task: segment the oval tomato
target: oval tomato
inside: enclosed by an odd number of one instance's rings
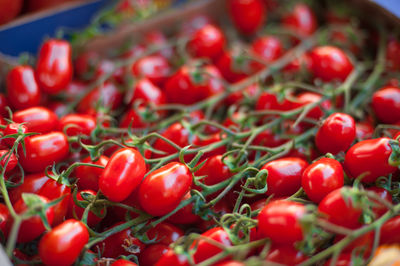
[[[371,105],[374,112],[380,121],[387,124],[392,124],[400,121],[400,88],[388,86],[381,89],[374,93],[372,97],[372,101]]]
[[[207,58],[211,59],[215,58],[220,55],[223,51],[225,44],[225,38],[224,34],[219,27],[215,26],[211,24],[208,24],[203,27],[194,33],[193,37],[188,44],[188,50],[194,57]]]
[[[98,191],[99,189],[99,179],[104,170],[100,168],[88,166],[78,166],[75,170],[75,176],[77,179],[77,183],[79,188],[83,190],[89,190]],[[92,161],[89,155],[88,157],[87,157],[82,160],[82,163],[89,163],[94,164],[105,167],[110,159],[107,156],[101,155],[97,161]]]
[[[267,11],[263,1],[259,0],[228,0],[228,9],[231,17],[235,26],[241,33],[246,35],[250,35],[254,33],[259,29],[260,29],[262,25],[266,19],[267,15]]]
[[[13,114],[13,121],[17,123],[25,123],[24,125],[26,126],[29,132],[42,133],[47,133],[52,131],[56,129],[58,125],[58,118],[56,114],[52,111],[44,107],[32,107],[18,111]]]

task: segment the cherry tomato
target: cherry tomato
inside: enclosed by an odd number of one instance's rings
[[[39,215],[35,215],[27,219],[22,222],[19,229],[17,238],[17,242],[22,243],[30,242],[42,234],[45,230],[43,222]],[[14,209],[17,214],[21,214],[25,212],[28,208],[23,199],[19,199],[14,205]],[[53,223],[54,211],[52,207],[49,207],[46,211],[46,216],[47,220],[50,225]],[[50,202],[47,198],[42,196],[38,196],[40,200],[46,204]],[[7,231],[10,231],[12,223],[9,223]],[[10,219],[10,222],[13,222],[13,219]]]
[[[307,168],[308,164],[305,160],[298,158],[292,157],[288,157],[271,161],[264,165],[261,169],[265,169],[268,171],[267,184],[268,188],[267,195],[273,195],[277,197],[289,196],[296,192],[301,186],[301,180],[303,171]]]
[[[228,8],[230,15],[237,30],[246,35],[251,35],[261,28],[267,16],[267,11],[265,6],[262,0],[228,0]]]
[[[243,91],[237,91],[233,93],[232,93],[226,98],[226,102],[228,105],[232,105],[241,103],[244,99],[249,98],[253,99],[259,94],[260,90],[260,88],[258,84],[252,84],[244,89]]]
[[[166,58],[162,56],[156,55],[152,55],[141,58],[135,62],[132,68],[132,71],[135,77],[142,78],[146,78],[148,79],[157,86],[162,86],[169,77],[172,70],[170,65]]]
[[[387,124],[393,124],[400,121],[400,89],[396,87],[392,87],[388,86],[390,87],[385,87],[374,93],[372,97],[372,108],[375,114],[380,121]]]
[[[269,252],[265,259],[267,262],[272,263],[270,262],[286,265],[297,265],[306,260],[307,256],[300,251],[296,250],[293,246],[289,245],[273,245],[269,251]]]
[[[362,175],[363,177],[362,181],[367,183],[375,181],[378,177],[387,175],[395,172],[397,168],[391,165],[389,159],[392,152],[392,149],[389,143],[391,139],[385,138],[377,138],[379,139],[364,140],[352,146],[347,152],[345,157],[344,166],[346,171],[349,175],[350,178],[357,178]]]
[[[314,77],[319,78],[327,82],[335,80],[344,81],[353,70],[353,65],[350,60],[348,56],[340,49],[336,47],[332,46],[321,46],[313,49],[310,54],[311,60],[311,67]]]
[[[400,50],[400,42],[394,39],[387,41],[386,52],[386,60],[387,68],[392,71],[399,71],[400,69],[400,54],[399,56]]]
[[[179,266],[188,266],[190,265],[187,257],[183,255],[181,255],[175,254],[173,250],[171,249],[170,249],[165,253],[163,254],[159,260],[155,265],[158,266],[168,266],[172,265]]]
[[[186,166],[180,163],[175,162],[171,162],[149,174],[142,182],[139,188],[139,199],[141,207],[148,213],[154,216],[162,216],[174,210],[179,204],[184,196],[189,190],[192,183],[192,178],[191,174]]]
[[[362,211],[359,207],[354,205],[349,195],[352,189],[348,187],[343,187],[335,190],[326,195],[323,199],[319,204],[318,209],[321,214],[325,215],[327,220],[331,223],[341,226],[353,229],[361,226],[360,218]]]
[[[52,131],[56,129],[59,123],[57,115],[52,111],[44,107],[33,107],[18,111],[13,114],[13,121],[17,123],[24,123],[28,130],[28,132],[43,133],[47,133]]]
[[[69,42],[61,40],[51,39],[44,43],[40,49],[37,64],[36,73],[39,84],[42,90],[47,93],[54,94],[59,92],[67,87],[72,78],[72,68],[73,70],[71,55],[71,47]]]
[[[0,203],[0,230],[4,236],[8,235],[8,230],[7,225],[9,221],[11,218],[11,216],[8,209],[6,205],[2,203]]]
[[[27,175],[25,176],[24,181],[20,186],[10,189],[9,194],[10,199],[13,204],[18,201],[21,197],[22,193],[32,193],[37,194],[38,192],[42,187],[49,179],[44,173],[35,173],[37,174],[33,174]]]
[[[271,36],[265,36],[257,39],[252,43],[251,48],[251,52],[262,60],[264,64],[257,62],[252,63],[253,68],[257,71],[262,69],[266,67],[265,64],[271,63],[277,59],[283,54],[284,50],[281,42],[277,37]]]
[[[310,199],[318,204],[326,195],[335,190],[342,187],[344,183],[343,169],[340,163],[334,159],[328,158],[322,158],[313,163],[303,172],[302,179],[302,187],[306,193],[309,199]]]
[[[216,155],[207,159],[207,160],[201,168],[197,171],[195,172],[196,176],[206,176],[199,181],[209,186],[211,186],[219,183],[231,177],[232,175],[228,166],[223,163],[222,159],[222,155]]]
[[[389,191],[383,188],[377,187],[371,187],[366,189],[367,191],[371,191],[375,193],[381,198],[385,200],[390,203],[392,203],[392,196]],[[374,204],[373,208],[372,206],[372,211],[377,215],[375,216],[379,217],[386,213],[388,210],[388,208],[384,205],[376,200],[372,199],[371,200]]]
[[[275,94],[268,92],[263,92],[258,98],[257,102],[256,103],[256,110],[270,110],[283,111],[287,111],[292,109],[296,107],[295,104],[286,98],[282,99],[284,100],[279,100],[276,94]]]
[[[143,156],[136,150],[129,148],[124,148],[114,153],[108,162],[99,179],[99,188],[106,197],[112,201],[119,202],[124,200],[132,193],[142,180],[146,171],[146,165]]]
[[[36,106],[39,104],[41,95],[34,73],[34,70],[29,66],[17,66],[10,70],[10,71],[7,75],[6,82],[7,98],[12,107],[16,109],[20,109],[25,108]]]
[[[342,113],[334,113],[325,120],[322,125],[318,130],[315,138],[315,142],[317,147],[320,152],[325,153],[329,153],[336,154],[342,151],[346,151],[350,146],[354,140],[356,136],[356,132],[355,123],[354,119],[350,116],[346,114]]]
[[[72,136],[83,135],[89,136],[96,127],[96,121],[93,117],[89,115],[77,114],[68,114],[60,119],[59,128],[60,131],[65,131],[68,136]]]
[[[111,265],[112,266],[137,266],[137,264],[127,260],[123,259],[117,259],[119,260],[115,260]]]
[[[271,239],[273,242],[281,244],[294,244],[294,242],[299,241],[303,239],[303,235],[302,228],[300,222],[301,217],[306,214],[306,210],[305,206],[299,203],[282,200],[278,200],[269,203],[262,209],[258,216],[258,227],[262,235]]]
[[[167,245],[167,246],[172,243],[179,239],[180,237],[184,235],[184,232],[180,229],[172,224],[165,222],[164,222],[157,224],[155,227],[151,228],[147,231],[147,235],[149,239],[154,240],[152,239],[159,241],[156,243]]]
[[[0,115],[6,116],[8,113],[6,106],[7,108],[9,105],[7,98],[4,93],[0,93]]]
[[[89,233],[86,227],[82,222],[72,219],[65,221],[61,224],[52,229],[52,230],[43,236],[39,243],[39,255],[42,261],[46,265],[71,265],[78,257],[83,248],[87,243],[89,239]]]
[[[181,123],[175,123],[171,125],[162,133],[162,136],[168,139],[176,144],[181,147],[186,147],[189,143],[189,131],[185,128],[183,127]],[[153,153],[153,157],[158,158],[158,157],[162,157],[177,152],[176,148],[161,139],[157,139],[153,145],[154,149],[158,150],[165,153],[166,154],[161,154]]]
[[[214,59],[222,53],[225,45],[225,38],[224,34],[219,27],[215,26],[211,24],[207,24],[196,32],[191,39],[188,44],[188,49],[191,54],[195,57]]]
[[[168,218],[168,221],[174,224],[184,224],[182,225],[189,224],[193,224],[197,222],[201,221],[201,218],[197,215],[193,213],[194,203],[190,203],[184,207],[179,210]],[[185,194],[185,195],[182,199],[182,201],[187,200],[191,198],[190,192],[189,192]]]
[[[168,246],[163,244],[153,244],[148,246],[140,253],[139,258],[139,262],[141,266],[152,266],[156,264],[163,255],[165,253],[168,251]]]
[[[102,257],[115,258],[122,255],[126,256],[131,255],[137,255],[141,253],[144,249],[146,245],[139,240],[133,236],[133,231],[129,228],[113,234],[95,246],[95,252],[102,251]],[[116,223],[113,227],[120,225],[120,223]]]
[[[303,3],[299,3],[294,5],[294,6],[290,13],[287,14],[283,17],[282,22],[283,26],[291,30],[296,34],[301,37],[305,37],[309,36],[314,33],[317,27],[317,22],[316,17],[314,13],[309,6]]]
[[[166,97],[163,91],[152,83],[149,79],[143,78],[142,78],[135,83],[132,96],[131,103],[133,105],[134,101],[139,100],[144,103],[151,103],[155,105],[156,106],[161,105],[166,103]]]
[[[216,255],[222,251],[222,249],[203,239],[198,240],[194,241],[191,247],[192,248],[196,247],[196,250],[193,255],[194,262],[197,264],[202,262]],[[215,228],[211,229],[202,234],[202,236],[208,238],[221,244],[228,247],[232,245],[228,233],[224,231],[220,226]]]
[[[323,116],[325,111],[330,110],[332,105],[330,101],[326,100],[319,104],[321,105],[315,107],[308,112],[306,116],[309,118],[315,119],[319,119]],[[304,92],[306,93],[301,93],[297,98],[297,104],[301,106],[302,106],[316,102],[321,100],[322,96],[315,93],[308,92]]]
[[[358,122],[355,124],[356,128],[356,135],[358,140],[364,140],[372,138],[374,130],[373,126],[368,122]]]
[[[71,196],[70,198],[67,217],[70,218],[74,218],[74,214],[78,219],[82,219],[83,215],[85,209],[75,204],[73,197]],[[101,220],[101,218],[99,217],[91,211],[88,214],[87,221],[87,225],[91,227],[97,225]],[[82,198],[82,193],[90,196],[95,197],[97,193],[95,191],[89,190],[82,190],[77,193],[77,200],[80,201],[84,201],[83,196]]]
[[[224,52],[217,60],[215,65],[218,69],[222,75],[228,82],[235,83],[245,79],[248,75],[252,74],[253,69],[251,67],[250,60],[244,60],[245,56],[242,53],[240,49],[235,49],[235,48]]]
[[[400,216],[396,216],[386,221],[382,226],[380,232],[380,243],[383,244],[392,244],[399,243],[400,239],[400,233],[399,235],[400,229]]]
[[[25,139],[26,157],[24,154],[22,149],[18,149],[19,161],[24,169],[29,172],[39,172],[45,170],[46,166],[50,166],[54,163],[57,163],[64,159],[69,153],[69,148],[67,138],[64,133],[58,132],[45,133],[47,134],[31,136]]]
[[[88,166],[78,166],[75,170],[75,177],[76,177],[78,181],[77,183],[79,188],[83,190],[89,190],[98,191],[99,187],[99,179],[104,170],[100,168]],[[82,163],[88,163],[95,164],[101,166],[106,166],[109,160],[108,156],[101,155],[97,161],[93,161],[91,160],[90,156],[87,157],[82,160]]]
[[[6,173],[11,171],[12,170],[17,166],[18,160],[14,153],[10,153],[10,151],[8,150],[0,150],[0,164],[3,169],[6,165]]]
[[[120,127],[123,128],[128,128],[130,127],[136,129],[146,128],[148,124],[144,120],[143,122],[143,118],[139,115],[138,110],[140,111],[144,111],[146,107],[140,106],[137,108],[133,108],[127,111],[122,118],[120,122]]]
[[[71,188],[66,185],[58,182],[50,178],[42,187],[38,192],[38,194],[47,198],[50,200],[56,200],[63,196],[63,199],[55,205],[53,206],[54,212],[54,225],[57,225],[63,222],[68,210],[68,207],[71,195]]]

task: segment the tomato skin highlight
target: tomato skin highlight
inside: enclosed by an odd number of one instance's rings
[[[38,58],[36,72],[38,81],[42,90],[47,93],[54,94],[59,92],[67,87],[70,82],[72,78],[72,68],[73,70],[71,55],[71,48],[70,43],[62,40],[50,39],[43,44],[40,50]]]
[[[19,161],[24,169],[28,172],[39,172],[44,171],[47,166],[51,166],[53,163],[57,163],[64,159],[69,154],[69,149],[67,137],[63,133],[59,132],[46,133],[46,134],[31,136],[25,139],[26,151],[26,157],[23,153],[22,149],[18,149]]]
[[[310,199],[314,202],[318,203],[328,194],[334,190],[342,187],[344,183],[343,169],[340,163],[334,159],[328,158],[322,158],[312,164],[303,172],[302,181],[302,186],[309,199]]]
[[[258,216],[258,227],[262,235],[271,239],[273,242],[281,244],[294,244],[294,242],[299,241],[303,239],[303,234],[299,219],[303,216],[306,212],[305,206],[299,203],[282,200],[278,200],[269,203],[263,207]]]
[[[51,231],[44,235],[39,244],[39,256],[45,265],[71,265],[78,257],[82,249],[89,239],[89,233],[86,227],[82,222],[72,219],[65,221],[51,230]]]
[[[362,182],[368,183],[373,182],[379,177],[388,175],[395,172],[397,168],[389,164],[389,159],[392,152],[392,149],[389,143],[391,139],[387,138],[378,138],[376,139],[364,140],[352,146],[346,153],[344,163],[344,167],[350,178],[356,178],[363,174]]]
[[[315,138],[315,142],[318,149],[321,153],[329,153],[336,154],[342,151],[346,151],[350,146],[354,140],[356,136],[356,132],[355,123],[354,119],[350,116],[346,114],[340,113],[334,113],[325,120],[322,125],[318,130]]]
[[[18,110],[19,109],[31,107],[39,105],[41,93],[35,76],[34,71],[30,66],[21,65],[14,68],[7,74],[6,83],[7,94],[7,98],[12,107]]]
[[[112,201],[117,202],[123,201],[125,199],[132,193],[142,180],[146,171],[146,165],[143,156],[136,150],[129,148],[124,148],[114,153],[108,162],[99,179],[99,188],[106,197]]]
[[[162,216],[174,210],[179,204],[184,196],[190,189],[192,182],[192,176],[188,168],[183,164],[175,162],[172,162],[156,170],[150,174],[144,179],[139,188],[139,199],[141,207],[148,213],[154,216]]]

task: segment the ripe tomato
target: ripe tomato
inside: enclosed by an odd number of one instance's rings
[[[184,235],[184,232],[180,229],[172,224],[165,222],[164,222],[157,224],[155,227],[151,228],[147,231],[147,235],[150,240],[157,240],[157,243],[167,245],[167,246],[172,243],[179,239],[180,237]]]
[[[356,136],[356,132],[355,123],[354,119],[350,116],[346,114],[342,113],[334,113],[325,120],[320,128],[319,128],[315,137],[315,143],[319,151],[323,153],[329,153],[336,154],[342,151],[346,151],[350,146],[354,140]]]
[[[74,214],[78,219],[82,219],[83,214],[85,209],[75,204],[73,197],[71,195],[69,202],[67,217],[70,218],[74,218]],[[87,225],[91,227],[97,225],[101,220],[102,219],[92,212],[91,211],[88,213],[87,224]],[[82,190],[77,193],[77,200],[80,201],[84,201],[83,196],[82,198],[82,193],[87,195],[96,196],[97,192],[90,190]]]
[[[222,159],[222,155],[216,155],[207,159],[207,160],[201,168],[197,171],[195,173],[196,176],[206,176],[199,181],[209,186],[211,186],[219,183],[231,177],[233,175],[230,171],[228,166],[223,163]]]
[[[308,112],[306,116],[309,118],[315,119],[317,120],[321,118],[327,110],[330,110],[332,106],[331,102],[328,100],[326,100],[319,104],[321,105],[315,107]],[[318,94],[309,92],[304,92],[306,93],[302,93],[297,96],[297,105],[296,107],[302,106],[315,102],[320,101],[322,97]]]
[[[99,188],[106,197],[112,201],[119,202],[127,198],[140,183],[142,180],[146,171],[146,165],[143,156],[136,150],[129,148],[125,148],[115,152],[108,162],[99,179]]]
[[[168,139],[176,144],[181,147],[186,147],[189,143],[189,131],[185,128],[183,127],[181,123],[175,123],[171,125],[162,133],[162,136]],[[153,157],[157,158],[159,157],[163,157],[170,154],[176,153],[177,151],[175,148],[163,140],[161,139],[157,139],[154,144],[153,147],[155,149],[163,152],[166,154],[163,154],[153,153]]]
[[[168,218],[168,221],[174,224],[184,224],[182,225],[189,224],[193,224],[198,222],[202,219],[197,215],[193,213],[194,203],[191,203],[179,210]],[[190,192],[187,192],[182,199],[182,201],[187,200],[191,198]]]
[[[394,39],[387,41],[386,52],[386,64],[388,69],[392,71],[399,71],[400,69],[400,42]]]
[[[389,191],[383,188],[377,187],[370,187],[365,190],[370,191],[371,191],[375,193],[381,198],[385,200],[390,203],[394,203],[393,202],[392,196]],[[384,205],[376,200],[372,199],[370,200],[375,204],[372,208],[372,210],[378,218],[384,214],[388,211],[388,208]]]
[[[242,49],[232,49],[224,52],[217,60],[215,64],[218,69],[222,75],[228,82],[235,83],[240,81],[244,79],[249,75],[250,75],[253,70],[251,68],[250,60],[245,60],[245,56],[241,50]]]
[[[10,151],[8,150],[0,150],[0,164],[3,169],[6,166],[6,173],[11,171],[12,170],[17,166],[18,160],[14,153],[10,153]],[[7,164],[7,166],[5,165]]]
[[[275,243],[292,245],[295,242],[303,239],[303,234],[300,222],[301,217],[307,212],[305,206],[299,203],[282,200],[276,200],[278,201],[273,201],[264,206],[258,216],[258,227],[262,235],[271,239]]]
[[[196,247],[196,250],[193,255],[194,262],[197,264],[202,262],[216,255],[222,251],[222,249],[203,239],[199,239],[194,241],[191,247],[192,248]],[[202,234],[203,237],[206,237],[212,240],[220,243],[225,246],[231,246],[232,244],[229,237],[228,233],[224,231],[220,226],[215,228],[211,229]]]
[[[168,266],[172,265],[179,266],[188,266],[190,265],[187,257],[183,255],[177,254],[176,255],[172,249],[170,249],[165,253],[164,253],[155,265],[156,266]]]
[[[69,153],[69,149],[67,137],[63,133],[59,132],[46,133],[46,134],[31,136],[25,139],[26,157],[24,154],[22,149],[18,149],[19,161],[24,169],[29,172],[40,172],[44,170],[47,166],[51,166],[53,163],[57,163],[64,159]]]
[[[399,243],[400,239],[400,233],[399,235],[400,229],[400,216],[395,216],[384,223],[381,228],[380,233],[380,243],[383,244],[395,244]]]
[[[82,135],[89,136],[96,127],[96,121],[93,117],[89,115],[79,114],[68,114],[61,118],[60,121],[59,126],[59,130],[64,132],[65,131],[68,136],[75,136]]]
[[[372,108],[375,114],[380,121],[387,124],[393,124],[400,121],[400,89],[396,87],[387,86],[374,93],[372,97]]]
[[[171,162],[149,174],[142,182],[139,188],[139,196],[140,206],[148,213],[154,216],[161,216],[170,212],[176,208],[190,188],[192,183],[192,176],[188,168],[183,164],[175,162]]]
[[[225,38],[224,34],[219,27],[215,26],[211,24],[208,24],[203,27],[197,31],[195,33],[191,39],[188,43],[188,49],[191,54],[195,57],[214,59],[222,53],[225,45]]]
[[[364,140],[372,138],[374,130],[374,127],[368,122],[357,122],[355,126],[356,126],[356,135],[358,140]]]
[[[262,0],[228,0],[228,8],[230,15],[237,30],[246,35],[250,35],[254,34],[257,30],[261,28],[267,16],[267,11],[265,6]]]
[[[283,111],[287,111],[292,109],[296,107],[296,105],[291,101],[286,98],[282,99],[284,100],[279,100],[276,94],[268,92],[263,92],[258,98],[257,102],[256,103],[256,110],[270,110]]]
[[[52,111],[44,107],[32,107],[18,111],[13,114],[13,121],[17,123],[24,123],[28,130],[28,132],[45,133],[51,132],[57,128],[59,123],[57,115]]]
[[[268,171],[267,184],[268,188],[267,195],[273,195],[276,197],[280,197],[289,196],[296,192],[301,186],[301,180],[303,171],[307,168],[308,164],[305,160],[298,158],[292,157],[288,157],[271,161],[264,165],[261,169],[265,169]]]
[[[376,139],[366,140],[359,142],[351,147],[347,152],[345,157],[344,166],[346,171],[349,175],[350,178],[357,178],[362,175],[363,177],[362,181],[367,183],[375,181],[378,177],[387,175],[395,172],[397,168],[391,165],[389,160],[392,150],[389,143],[390,139],[388,138],[378,138]]]
[[[7,97],[8,101],[14,109],[19,109],[31,107],[39,105],[41,94],[34,74],[34,70],[29,66],[20,65],[15,67],[7,74],[6,83]]]
[[[22,193],[32,193],[37,194],[38,192],[42,187],[49,179],[44,173],[35,173],[37,174],[33,174],[27,175],[25,176],[24,181],[20,186],[10,189],[9,194],[10,199],[13,204],[18,201],[21,197]]]
[[[342,187],[344,183],[343,169],[340,163],[334,159],[328,158],[323,158],[318,160],[313,163],[303,172],[302,181],[302,186],[308,197],[308,198],[317,203],[318,203],[328,194],[334,190]]]
[[[111,265],[112,266],[137,266],[137,264],[127,260],[123,259],[117,259],[119,260],[115,260]]]
[[[30,242],[42,234],[45,230],[42,219],[39,215],[35,215],[25,220],[21,224],[18,233],[17,242],[22,243]],[[14,209],[17,214],[21,214],[25,212],[28,208],[25,203],[22,198],[13,205]],[[46,216],[47,220],[50,225],[53,223],[54,213],[53,207],[49,207],[46,211]],[[47,203],[51,202],[47,198],[42,196],[38,196],[42,202]],[[6,231],[10,231],[13,220],[14,219],[10,219],[10,223],[8,225]]]
[[[141,58],[135,62],[132,68],[132,72],[135,77],[140,78],[146,78],[148,79],[157,86],[163,86],[163,85],[170,75],[172,71],[171,67],[168,61],[165,57],[158,55],[152,55]]]
[[[10,219],[11,219],[11,216],[8,209],[6,205],[2,203],[0,203],[0,229],[1,233],[5,236],[8,235],[8,231],[7,224],[8,224]]]
[[[348,56],[340,49],[336,47],[332,46],[321,46],[313,49],[310,54],[311,62],[311,69],[314,77],[319,78],[327,82],[335,80],[344,81],[347,77],[353,70],[353,65],[350,60]]]
[[[140,253],[139,258],[139,262],[141,266],[152,266],[156,264],[163,255],[164,254],[168,251],[168,245],[160,244],[153,244],[148,246]]]
[[[127,256],[132,255],[137,255],[141,253],[144,249],[146,245],[139,240],[133,236],[133,231],[129,228],[114,234],[108,237],[104,240],[95,246],[95,252],[102,251],[102,257],[115,258],[122,255]],[[113,227],[120,225],[122,223],[116,223]]]
[[[61,40],[51,39],[43,44],[40,50],[37,63],[36,72],[37,78],[40,86],[43,91],[47,93],[54,94],[59,92],[67,87],[72,78],[72,68],[73,70],[71,55],[71,47],[69,42]]]
[[[145,128],[147,127],[149,123],[146,123],[139,114],[137,110],[138,109],[141,111],[145,109],[145,107],[141,106],[140,105],[137,109],[135,108],[129,109],[123,116],[120,122],[120,127],[122,128],[126,128],[130,127],[134,129],[138,129]]]
[[[155,106],[162,105],[166,103],[166,97],[163,91],[152,83],[149,79],[145,78],[142,78],[136,82],[132,90],[132,98],[130,102],[132,105],[135,101],[139,100],[144,103],[151,103],[155,105]]]
[[[104,170],[100,168],[88,166],[80,166],[75,169],[75,177],[76,177],[78,181],[77,183],[79,188],[83,190],[89,190],[98,191],[99,189],[99,179]],[[101,166],[106,166],[109,160],[108,156],[101,155],[97,161],[93,161],[91,160],[90,156],[87,157],[82,160],[82,163],[88,163],[95,164]]]
[[[55,200],[63,196],[63,199],[55,205],[53,206],[54,212],[54,225],[57,225],[63,222],[68,210],[68,207],[71,195],[71,188],[64,184],[58,182],[50,178],[42,187],[38,192],[38,194],[47,198],[50,200]]]
[[[273,36],[263,36],[253,41],[251,48],[251,52],[265,63],[267,64],[272,62],[281,57],[284,51],[283,46],[281,42],[277,37]],[[265,64],[257,62],[252,62],[252,66],[256,72],[257,71],[265,68]]]
[[[269,252],[265,259],[267,262],[272,263],[270,262],[286,265],[297,265],[306,260],[307,256],[300,251],[296,250],[292,245],[273,245],[269,251]]]
[[[309,36],[314,33],[317,27],[317,22],[316,17],[314,13],[308,5],[301,3],[294,5],[294,6],[291,12],[283,17],[282,22],[283,26],[291,30],[295,33],[301,37],[305,37]]]
[[[42,261],[46,265],[71,265],[78,257],[82,249],[89,239],[89,233],[86,227],[82,222],[72,219],[65,221],[61,224],[52,229],[52,230],[43,236],[39,243],[39,255]]]
[[[361,207],[355,206],[351,199],[348,196],[352,189],[348,187],[343,187],[335,190],[326,195],[323,199],[319,204],[318,208],[319,212],[325,215],[327,220],[331,223],[341,226],[353,229],[361,226],[360,219],[362,212]]]

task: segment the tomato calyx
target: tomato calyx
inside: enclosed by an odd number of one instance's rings
[[[397,140],[391,140],[390,139],[389,144],[392,150],[391,154],[389,158],[389,164],[396,167],[400,166],[400,150],[399,141]]]

